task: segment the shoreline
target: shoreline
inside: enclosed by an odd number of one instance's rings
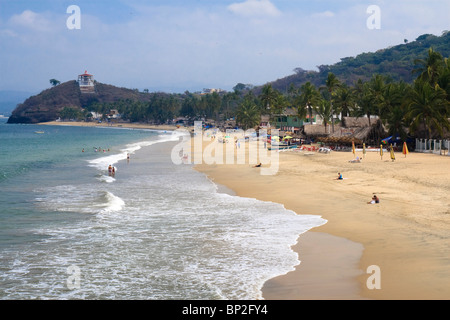
[[[361,164],[349,163],[353,156],[352,152],[336,152],[329,154],[314,153],[306,156],[304,152],[280,152],[280,171],[275,176],[261,176],[258,169],[246,164],[195,165],[195,169],[206,174],[213,182],[226,186],[239,196],[280,203],[298,214],[318,215],[329,222],[299,236],[297,244],[291,248],[297,253],[301,262],[293,271],[267,281],[262,289],[264,298],[270,300],[325,299],[323,300],[344,299],[402,300],[429,299],[437,300],[450,298],[450,277],[448,249],[450,234],[449,207],[450,176],[446,175],[440,170],[450,163],[450,158],[429,154],[411,153],[406,157],[397,153],[395,163],[386,156],[383,161],[377,153],[368,153]],[[372,275],[371,266],[379,266],[381,289],[367,288]],[[367,204],[375,192],[381,199],[381,203],[376,205]],[[336,172],[344,172],[345,181],[336,181]]]
[[[321,216],[327,223],[301,234],[292,248],[298,255],[300,262],[292,272],[267,280],[262,289],[263,297],[268,300],[331,299],[368,299],[381,300],[404,299],[450,299],[450,260],[447,253],[450,234],[450,199],[450,176],[442,169],[450,165],[450,157],[429,154],[411,153],[405,158],[400,154],[396,154],[397,161],[392,162],[387,155],[383,161],[376,152],[368,153],[361,164],[348,163],[354,157],[351,152],[314,153],[307,156],[302,152],[280,152],[280,171],[274,176],[261,176],[258,170],[247,164],[195,164],[194,169],[205,174],[217,187],[218,192],[279,203],[298,214]],[[369,277],[368,268],[374,265],[381,269],[381,289],[368,289],[367,282]],[[146,125],[122,124],[122,126],[142,129],[171,130],[166,127]],[[367,204],[374,192],[381,197],[381,203],[376,205]],[[335,181],[336,172],[343,172],[346,181]],[[45,124],[66,125],[78,125],[74,122],[64,123],[58,122]],[[95,122],[89,126],[98,126]]]

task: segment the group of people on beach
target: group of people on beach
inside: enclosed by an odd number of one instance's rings
[[[111,165],[109,165],[108,170],[108,172],[109,176],[114,177],[115,177],[115,167]]]
[[[116,170],[115,167],[110,164],[108,167],[108,172],[109,176],[114,177],[115,177]],[[131,154],[127,153],[127,163],[129,163],[130,159],[130,155]]]

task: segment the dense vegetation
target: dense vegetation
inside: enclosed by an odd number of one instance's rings
[[[125,121],[162,124],[169,123],[175,118],[181,116],[190,120],[205,119],[220,121],[224,124],[230,118],[236,119],[238,125],[245,129],[258,126],[262,115],[282,114],[287,108],[294,109],[300,118],[312,117],[313,112],[319,114],[324,120],[325,125],[335,126],[335,115],[352,116],[378,116],[389,129],[390,134],[397,134],[404,137],[408,134],[424,137],[442,137],[450,127],[448,119],[450,115],[450,74],[448,57],[450,53],[450,32],[446,32],[440,37],[425,35],[421,36],[414,42],[408,43],[372,53],[366,53],[353,58],[344,58],[341,62],[331,66],[319,66],[319,72],[307,71],[298,68],[295,75],[278,80],[260,87],[240,83],[235,86],[233,92],[204,94],[186,92],[182,94],[152,93],[122,88],[96,83],[96,94],[81,94],[75,81],[59,84],[27,100],[13,112],[13,122],[53,121],[58,116],[64,119],[78,119],[91,120],[93,111],[102,115],[105,119],[111,110],[117,110]],[[37,117],[42,113],[46,117]]]
[[[374,74],[370,80],[366,81],[359,79],[352,86],[340,81],[334,73],[329,72],[322,86],[317,87],[309,81],[297,87],[291,83],[286,94],[282,94],[270,84],[264,85],[259,96],[260,104],[259,113],[280,114],[287,107],[296,109],[298,117],[302,118],[311,117],[313,110],[322,117],[326,127],[330,122],[333,127],[335,120],[334,115],[359,117],[367,116],[370,120],[371,116],[377,116],[388,129],[390,135],[398,135],[405,139],[407,135],[412,135],[426,138],[443,137],[446,132],[450,132],[450,60],[439,53],[430,48],[425,59],[415,59],[413,68],[410,72],[417,78],[410,84],[404,81],[396,81],[386,75]],[[250,127],[257,124],[254,105],[242,102],[238,111],[238,122]]]
[[[403,44],[384,49],[371,53],[363,53],[353,57],[342,58],[340,62],[332,65],[323,65],[317,66],[318,71],[308,71],[301,68],[294,69],[295,74],[277,80],[272,83],[273,87],[281,91],[286,91],[291,84],[298,86],[309,81],[316,86],[321,86],[326,80],[330,72],[334,74],[340,81],[348,85],[352,85],[360,79],[364,81],[369,81],[374,74],[380,74],[388,76],[395,81],[403,81],[408,83],[412,83],[416,76],[410,72],[415,66],[414,61],[417,59],[425,59],[429,48],[432,48],[446,57],[450,57],[450,32],[444,31],[441,36],[436,36],[428,34],[421,35],[414,41],[409,42],[406,38]]]

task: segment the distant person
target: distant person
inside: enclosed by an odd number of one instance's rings
[[[363,158],[357,157],[355,158],[357,159],[349,160],[350,163],[360,163],[362,159]]]
[[[112,167],[112,177],[115,177],[115,167]]]
[[[368,204],[375,204],[380,202],[379,198],[375,195],[373,195],[372,199],[369,203],[368,201]]]
[[[258,165],[252,166],[255,168],[260,167],[263,165],[260,163]]]
[[[337,176],[336,180],[343,180],[343,177],[341,173],[338,173],[338,178]]]
[[[113,175],[112,174],[112,167],[113,166],[109,165],[108,170],[109,176]]]

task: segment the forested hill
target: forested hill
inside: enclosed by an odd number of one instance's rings
[[[64,108],[72,108],[80,110],[96,103],[105,104],[128,100],[144,102],[149,101],[149,95],[131,89],[121,88],[97,82],[95,84],[95,94],[82,94],[77,81],[72,80],[42,91],[40,94],[30,97],[21,104],[16,107],[7,123],[32,123],[52,121],[58,118],[61,112]]]
[[[27,99],[14,110],[8,121],[10,123],[32,123],[52,121],[59,117],[67,119],[76,118],[88,118],[91,110],[103,114],[111,109],[117,109],[128,121],[156,121],[160,123],[171,120],[179,115],[191,118],[203,117],[208,118],[213,117],[218,119],[220,114],[223,118],[235,117],[237,108],[243,103],[245,94],[250,90],[248,86],[240,83],[235,86],[235,92],[209,95],[194,95],[188,92],[184,94],[175,94],[139,92],[135,90],[117,87],[95,82],[95,93],[81,93],[78,83],[73,80],[55,86]],[[445,58],[450,57],[450,32],[446,31],[441,36],[427,35],[422,35],[412,42],[408,42],[372,53],[364,53],[354,57],[342,58],[340,62],[333,65],[324,65],[318,66],[319,71],[306,71],[297,67],[294,74],[270,83],[272,88],[285,95],[290,87],[297,88],[308,82],[318,88],[325,84],[329,73],[333,73],[340,82],[353,87],[358,80],[368,81],[375,75],[389,76],[395,82],[403,81],[411,84],[418,76],[411,71],[419,67],[414,62],[419,59],[426,59],[430,48]],[[260,95],[263,86],[253,87],[250,93],[256,97]]]
[[[350,57],[342,58],[340,62],[332,65],[322,65],[318,66],[319,71],[308,71],[301,68],[295,68],[295,74],[271,82],[272,87],[284,93],[291,84],[298,87],[307,82],[310,82],[318,87],[323,85],[327,78],[329,72],[333,73],[340,81],[352,86],[360,79],[364,81],[370,80],[374,74],[378,74],[390,76],[395,81],[404,81],[411,84],[417,76],[410,72],[415,68],[414,60],[419,59],[425,59],[428,53],[430,47],[445,57],[450,57],[450,32],[445,30],[441,36],[437,36],[426,34],[419,36],[415,41],[409,42],[405,39],[403,44],[376,51],[372,53],[362,53],[355,57]]]

